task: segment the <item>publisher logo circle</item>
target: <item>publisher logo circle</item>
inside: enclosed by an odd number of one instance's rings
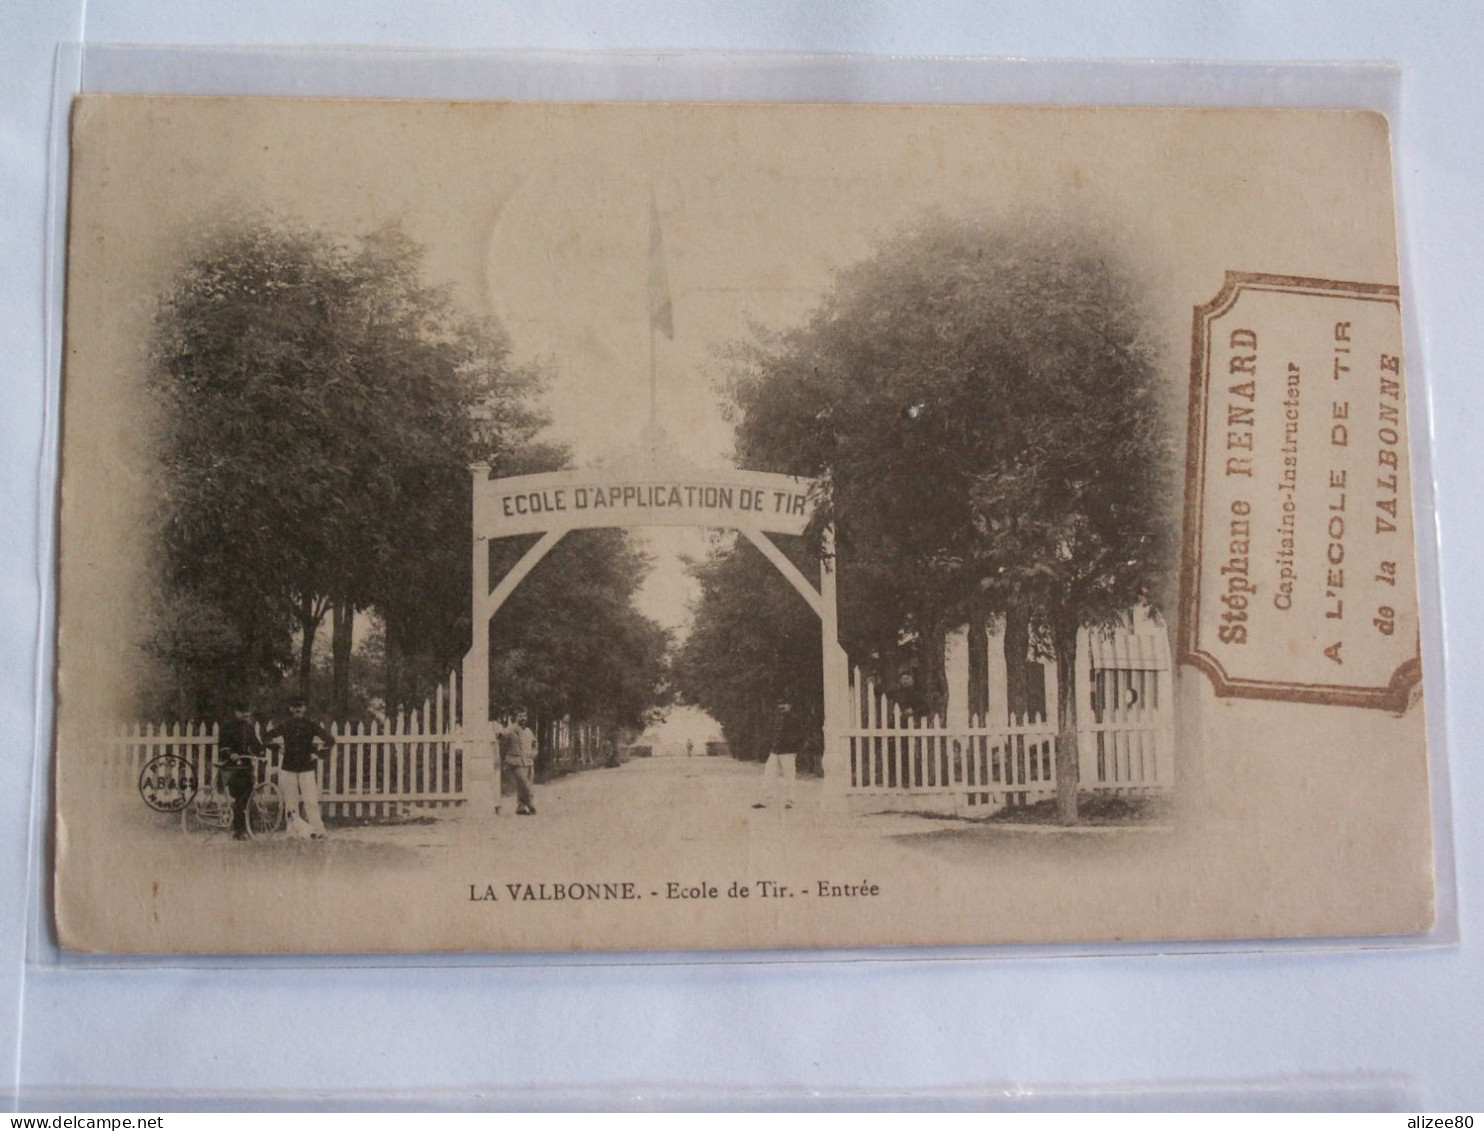
[[[140,796],[149,807],[157,812],[174,813],[182,811],[192,801],[199,787],[199,781],[194,765],[178,755],[163,755],[153,759],[145,765],[140,774],[138,785]]]

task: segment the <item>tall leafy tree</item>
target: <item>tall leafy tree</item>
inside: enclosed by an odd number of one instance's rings
[[[241,662],[228,676],[235,692],[266,676],[285,658],[289,625],[317,627],[326,604],[317,574],[333,553],[340,471],[328,440],[337,431],[334,383],[321,379],[336,357],[327,309],[343,301],[346,287],[333,269],[331,247],[317,235],[255,226],[215,234],[185,266],[162,305],[155,344],[154,386],[163,432],[160,443],[162,534],[168,601],[176,597],[213,606],[241,641]]]
[[[740,538],[717,545],[709,556],[690,567],[701,588],[690,633],[676,653],[672,677],[677,695],[685,702],[701,707],[717,721],[734,755],[757,760],[778,749],[800,754],[800,769],[817,769],[823,713],[821,639],[818,617],[752,544]],[[812,567],[809,552],[793,538],[782,547],[802,570]]]
[[[456,521],[467,531],[468,462],[528,442],[542,421],[529,405],[537,379],[509,364],[509,345],[494,325],[462,316],[447,293],[421,282],[421,251],[393,227],[349,244],[280,222],[256,218],[201,236],[161,302],[154,345],[151,383],[159,422],[160,549],[165,585],[163,601],[211,608],[213,639],[237,638],[231,657],[191,672],[178,630],[207,620],[174,618],[175,636],[163,635],[155,651],[184,665],[200,707],[222,692],[237,693],[276,676],[288,660],[289,634],[298,629],[298,681],[307,692],[316,632],[335,609],[336,689],[344,691],[354,611],[383,605],[390,632],[410,621],[403,606],[436,604],[457,586],[456,570],[434,567],[412,578],[407,563],[467,541],[446,537]],[[422,618],[422,626],[447,624],[447,615]]]
[[[920,706],[933,711],[943,706],[942,644],[945,629],[966,623],[981,643],[990,617],[1004,617],[1012,711],[1033,636],[1050,642],[1060,669],[1058,797],[1062,820],[1076,820],[1077,704],[1073,695],[1078,628],[1110,625],[1141,600],[1157,599],[1169,575],[1171,429],[1157,396],[1155,359],[1137,284],[1096,237],[1074,227],[991,225],[975,219],[933,216],[885,244],[877,254],[843,274],[807,323],[781,335],[760,338],[740,352],[731,387],[741,459],[748,465],[819,477],[823,499],[815,523],[835,523],[846,642],[856,657],[889,651],[893,635],[918,651]],[[982,666],[968,707],[985,703]]]
[[[1003,608],[1005,595],[984,582],[993,576],[978,563],[971,499],[975,473],[998,459],[1007,441],[1008,407],[993,391],[997,341],[977,286],[988,269],[971,248],[955,248],[931,226],[895,240],[871,259],[843,273],[818,309],[797,329],[756,341],[741,353],[730,389],[738,420],[738,455],[746,465],[815,476],[823,487],[815,524],[834,523],[840,574],[842,634],[851,656],[876,668],[888,687],[899,688],[898,667],[915,675],[909,705],[922,712],[942,712],[950,695],[944,670],[945,636],[968,617],[981,637],[989,616]],[[980,701],[969,705],[984,713],[982,671]]]
[[[491,702],[496,715],[525,710],[541,727],[563,717],[632,730],[642,730],[668,698],[668,631],[636,610],[633,601],[650,565],[624,530],[596,529],[569,532],[511,595],[491,621]],[[493,544],[492,577],[503,576],[531,541],[513,538]]]
[[[1173,571],[1175,433],[1162,398],[1156,356],[1137,284],[1087,238],[1068,233],[1057,240],[1046,234],[1034,255],[1016,264],[1009,275],[1016,301],[1005,331],[1014,365],[1012,392],[1018,438],[1001,461],[976,473],[971,500],[983,560],[994,567],[996,581],[1050,643],[1058,671],[1056,780],[1059,818],[1069,824],[1077,821],[1078,715],[1086,707],[1075,700],[1079,629],[1103,631],[1125,623],[1136,605],[1165,606]]]
[[[509,340],[497,323],[460,314],[447,292],[422,283],[422,252],[393,226],[362,240],[349,265],[360,283],[355,362],[387,396],[386,410],[397,415],[397,427],[379,435],[372,456],[386,502],[375,519],[379,554],[366,597],[380,614],[386,630],[387,698],[394,703],[416,702],[457,663],[470,644],[468,543],[472,503],[468,464],[480,459],[505,474],[553,469],[566,463],[566,451],[536,439],[548,420],[536,407],[540,373],[513,365]],[[336,654],[337,687],[351,650],[348,637]],[[347,594],[339,610],[364,606]]]

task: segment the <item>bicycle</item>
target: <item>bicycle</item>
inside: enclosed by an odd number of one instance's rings
[[[182,829],[188,833],[212,830],[231,830],[233,821],[232,798],[225,785],[226,773],[236,768],[231,762],[218,761],[213,763],[213,772],[209,786],[203,785],[181,811]],[[275,832],[283,827],[285,815],[281,792],[274,781],[267,779],[256,782],[248,802],[247,814],[249,833],[254,836]],[[266,756],[246,755],[253,762],[268,762]]]

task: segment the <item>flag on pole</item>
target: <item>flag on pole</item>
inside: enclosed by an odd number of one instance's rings
[[[662,333],[668,340],[673,340],[673,314],[664,257],[659,215],[655,201],[651,195],[650,235],[649,240],[649,308],[652,327]]]

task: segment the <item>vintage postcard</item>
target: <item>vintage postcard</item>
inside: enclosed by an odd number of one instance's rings
[[[55,932],[64,949],[111,953],[372,952],[840,947],[1404,935],[1431,928],[1434,882],[1401,307],[1387,121],[1362,112],[868,106],[498,104],[86,97],[73,108],[63,421],[55,787]]]

